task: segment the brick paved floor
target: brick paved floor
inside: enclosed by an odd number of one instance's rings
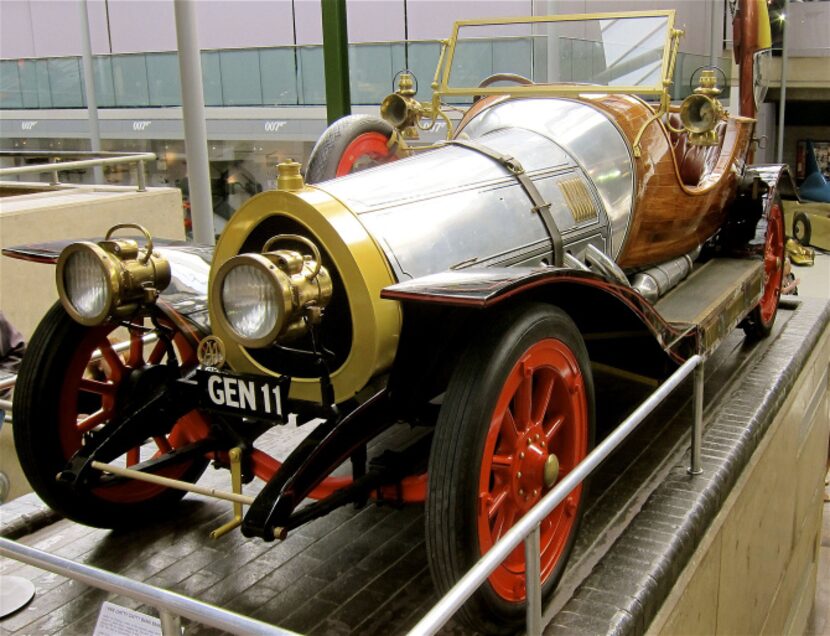
[[[300,632],[312,634],[403,634],[437,599],[427,567],[423,535],[423,506],[397,507],[371,505],[359,510],[347,506],[294,531],[283,543],[266,543],[234,532],[215,542],[206,537],[209,531],[230,518],[230,505],[188,494],[174,518],[126,532],[93,529],[62,520],[29,533],[19,539],[23,543],[181,593]],[[691,383],[678,390],[594,476],[588,511],[557,603],[561,606],[604,553],[655,486],[670,469],[688,445],[688,428],[672,425],[691,397]],[[104,599],[154,614],[154,610],[10,560],[0,559],[0,572],[32,579],[38,591],[31,605],[0,622],[0,634],[91,634]],[[715,405],[723,391],[765,344],[750,347],[736,331],[707,364],[706,404]],[[650,389],[597,375],[598,427],[603,432],[619,421],[643,399]],[[305,431],[282,427],[265,440],[266,449],[280,457]],[[209,469],[202,481],[207,485],[227,488],[227,472]],[[215,631],[196,624],[186,624],[186,634],[209,634]],[[465,633],[460,627],[450,623],[444,633]],[[777,329],[786,324],[788,312],[782,312]],[[257,488],[245,486],[248,494]]]

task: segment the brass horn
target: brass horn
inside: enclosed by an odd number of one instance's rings
[[[398,130],[402,131],[405,137],[412,138],[417,138],[417,132],[415,126],[419,118],[423,116],[425,111],[423,106],[415,97],[416,91],[413,75],[409,72],[404,71],[399,74],[398,90],[385,98],[381,104],[380,113],[382,118]]]

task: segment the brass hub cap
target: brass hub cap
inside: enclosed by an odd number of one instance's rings
[[[554,454],[550,454],[547,458],[544,467],[544,483],[546,488],[552,488],[558,480],[560,467],[558,457]]]

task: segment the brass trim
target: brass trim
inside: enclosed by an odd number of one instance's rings
[[[195,493],[206,496],[247,505],[252,504],[255,498],[250,496],[199,486],[192,483],[126,468],[100,462],[92,461],[91,468],[119,476]]]
[[[550,16],[537,16],[478,19],[458,21],[454,23],[452,33],[447,43],[447,52],[439,62],[435,77],[441,76],[440,84],[434,89],[436,96],[509,94],[514,95],[534,95],[596,93],[628,93],[666,95],[665,80],[670,78],[677,47],[671,46],[680,33],[674,27],[676,11],[672,10],[649,11],[590,13]],[[507,90],[500,88],[458,87],[452,88],[448,86],[449,76],[457,46],[459,30],[464,27],[585,21],[590,20],[607,20],[645,17],[665,17],[667,21],[667,35],[664,46],[660,85],[654,86],[618,87],[581,85],[577,86],[558,85],[548,86],[535,85],[511,87]]]
[[[233,447],[229,452],[232,492],[236,495],[242,495],[241,458],[241,449],[237,447]],[[212,540],[216,540],[242,524],[243,518],[243,512],[242,503],[238,501],[232,502],[233,510],[233,518],[228,522],[213,530],[209,535]]]
[[[578,178],[569,178],[558,182],[559,188],[565,200],[566,204],[574,219],[578,223],[597,218],[597,210],[593,200],[584,182]]]
[[[321,189],[307,186],[302,192],[267,191],[254,196],[237,211],[218,241],[210,276],[212,284],[222,263],[237,254],[256,227],[270,217],[283,216],[298,223],[308,231],[304,233],[314,242],[325,247],[343,281],[348,295],[352,322],[352,349],[344,363],[330,374],[337,402],[341,402],[363,389],[372,377],[390,367],[394,358],[402,321],[401,311],[398,302],[380,299],[380,291],[397,282],[383,252],[355,214],[342,203]],[[211,294],[209,306],[214,333],[226,342],[228,365],[236,371],[278,376],[275,372],[256,361],[245,348],[229,340],[229,334],[214,318],[218,312],[217,299]],[[320,398],[320,382],[314,378],[292,378],[290,397],[317,402]]]
[[[223,341],[216,336],[211,335],[204,338],[200,341],[197,350],[197,358],[201,366],[219,369],[225,364],[226,358],[225,346]]]

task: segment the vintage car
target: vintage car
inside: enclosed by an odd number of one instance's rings
[[[429,565],[438,590],[446,590],[589,452],[595,440],[594,367],[660,379],[692,354],[708,352],[739,323],[752,338],[768,335],[775,319],[782,278],[784,239],[781,198],[793,195],[785,166],[751,166],[754,121],[753,61],[764,40],[757,26],[764,2],[740,1],[736,30],[742,101],[734,114],[722,108],[715,70],[705,69],[695,90],[679,105],[670,101],[680,36],[671,10],[459,22],[444,45],[430,102],[418,102],[409,73],[381,107],[386,120],[348,117],[328,130],[315,148],[304,180],[297,162],[280,164],[277,190],[257,194],[233,215],[214,249],[119,237],[116,226],[104,240],[75,242],[58,253],[52,248],[6,250],[12,256],[56,262],[60,300],[44,318],[29,344],[14,399],[14,432],[20,460],[34,488],[51,507],[77,522],[106,527],[132,525],[166,513],[211,463],[230,469],[233,493],[199,490],[234,502],[236,518],[215,532],[216,537],[239,525],[244,535],[272,541],[344,504],[378,501],[424,502]],[[470,627],[487,632],[513,631],[525,613],[525,559],[520,547],[504,561],[458,614]],[[541,525],[541,573],[545,595],[551,593],[562,573],[579,526],[586,490],[580,485]],[[287,457],[273,458],[257,444],[294,420],[310,431]],[[488,78],[473,75],[498,42],[505,43],[515,67],[495,68]],[[412,429],[407,442],[391,450],[376,441],[401,422]],[[418,145],[415,136],[439,122],[449,130],[445,143]],[[255,497],[243,494],[242,482],[263,481]]]

